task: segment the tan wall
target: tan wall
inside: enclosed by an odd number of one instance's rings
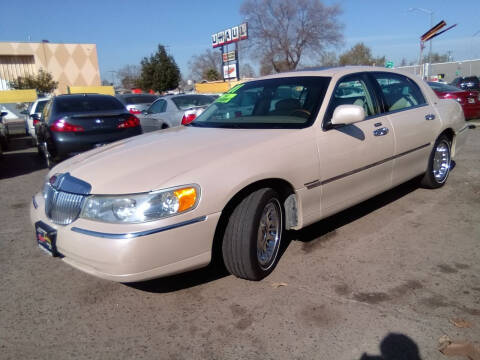
[[[8,80],[12,80],[19,76],[23,76],[27,74],[33,74],[42,69],[52,74],[54,80],[60,83],[55,93],[67,93],[67,86],[97,86],[101,85],[96,46],[95,44],[66,44],[44,43],[32,43],[0,42],[0,79]]]

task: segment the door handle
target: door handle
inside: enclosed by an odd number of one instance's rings
[[[389,130],[388,128],[384,127],[377,129],[373,131],[374,136],[383,136],[387,134],[388,134]]]
[[[433,114],[427,114],[426,116],[425,114],[425,119],[428,120],[433,120],[435,119],[435,115]]]

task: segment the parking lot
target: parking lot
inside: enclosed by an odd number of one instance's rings
[[[420,189],[414,180],[301,231],[288,233],[290,243],[275,271],[261,282],[250,282],[230,276],[218,269],[208,268],[172,277],[128,285],[100,280],[76,270],[38,250],[29,217],[30,197],[41,188],[47,170],[27,138],[17,134],[0,163],[0,359],[282,359],[447,359],[437,350],[439,338],[445,335],[455,342],[469,342],[480,346],[480,129],[471,130],[467,145],[456,159],[456,165],[445,187],[435,190]]]

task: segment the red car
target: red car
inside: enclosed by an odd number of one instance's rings
[[[464,113],[466,119],[480,119],[480,92],[477,91],[463,90],[454,86],[436,82],[428,82],[428,83],[440,99],[453,99],[458,101],[461,105],[463,109]]]

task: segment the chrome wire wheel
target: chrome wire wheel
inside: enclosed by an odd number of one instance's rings
[[[451,163],[450,152],[450,145],[448,141],[443,138],[436,146],[434,155],[433,160],[432,168],[434,179],[435,177],[436,182],[441,183],[445,182],[450,170]]]
[[[257,238],[257,259],[260,266],[263,270],[268,270],[275,262],[279,248],[282,232],[282,215],[281,206],[279,202],[276,198],[272,198],[264,207],[260,220]]]

